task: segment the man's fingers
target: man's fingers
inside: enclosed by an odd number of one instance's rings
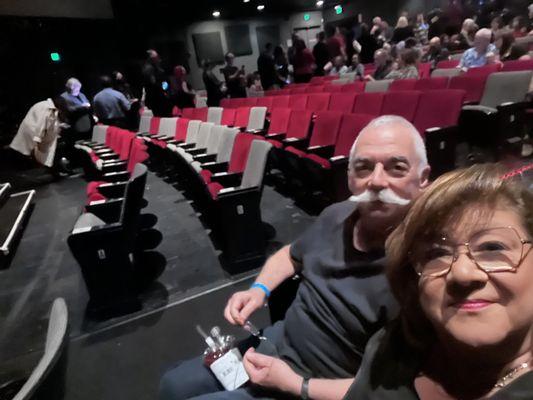
[[[230,310],[230,303],[229,301],[224,310],[224,316],[227,321],[231,324],[235,325],[236,323],[236,322],[231,315]]]
[[[242,324],[244,324],[249,317],[258,307],[256,303],[250,299],[242,309],[239,314],[239,317]]]
[[[273,357],[261,354],[251,349],[250,350],[246,352],[244,358],[255,367],[259,369],[263,368],[268,367],[272,364],[273,360]]]

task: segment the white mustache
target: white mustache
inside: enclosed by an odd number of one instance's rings
[[[399,205],[403,206],[409,204],[411,201],[398,196],[395,192],[388,188],[387,188],[377,192],[366,190],[362,193],[358,195],[352,195],[349,199],[350,201],[358,203],[366,203],[376,201],[380,201],[384,203]]]

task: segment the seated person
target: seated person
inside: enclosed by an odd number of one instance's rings
[[[255,311],[263,306],[270,292],[297,272],[301,274],[302,280],[295,299],[289,308],[284,319],[265,329],[263,334],[275,349],[265,356],[266,348],[260,345],[255,352],[252,348],[244,355],[244,363],[252,383],[231,392],[225,392],[210,371],[203,365],[200,357],[183,363],[166,373],[160,384],[160,400],[221,398],[226,399],[280,399],[289,394],[313,399],[332,398],[341,399],[349,387],[358,368],[368,337],[396,313],[396,308],[382,273],[384,240],[402,219],[410,203],[428,183],[429,170],[423,141],[416,128],[400,116],[383,116],[374,120],[361,131],[352,148],[349,165],[348,183],[353,195],[351,199],[331,206],[324,211],[306,233],[293,243],[284,247],[269,258],[250,290],[235,293],[230,299],[223,314],[231,324],[243,325]]]
[[[505,169],[495,164],[485,164],[451,172],[438,178],[414,203],[405,219],[389,238],[386,245],[388,259],[387,274],[391,288],[402,307],[398,320],[376,334],[365,349],[362,365],[345,399],[414,399],[533,399],[533,296],[533,253],[532,249],[533,221],[533,195],[517,176],[504,177]]]
[[[490,53],[497,54],[497,50],[494,44],[491,43],[492,33],[489,28],[483,28],[476,32],[473,47],[472,47],[464,52],[458,67],[464,70],[471,68],[480,67],[487,64],[487,54]]]
[[[366,75],[365,79],[370,81],[377,80],[381,80],[385,78],[391,71],[393,67],[393,61],[387,51],[383,49],[377,49],[374,54],[374,65],[376,69],[372,75]]]
[[[412,49],[406,49],[402,51],[400,56],[399,67],[388,74],[385,79],[418,79],[418,70],[416,65],[419,55],[418,50],[410,48]]]
[[[444,47],[442,47],[441,43],[441,39],[438,37],[433,37],[429,42],[429,46],[426,52],[423,56],[421,62],[430,62],[432,69],[436,68],[437,63],[441,61],[448,60],[450,56],[448,49]]]
[[[350,65],[348,68],[348,73],[353,72],[355,72],[356,75],[355,75],[357,79],[363,79],[364,75],[364,66],[359,61],[359,55],[357,54],[353,54]]]
[[[103,124],[116,126],[127,129],[128,121],[127,115],[131,108],[131,104],[124,94],[113,88],[113,80],[108,76],[106,75],[99,78],[103,89],[96,94],[93,100],[95,113],[96,115]]]
[[[328,75],[333,76],[339,76],[344,73],[348,72],[348,68],[345,64],[343,56],[338,56],[334,58],[332,67],[329,71]]]

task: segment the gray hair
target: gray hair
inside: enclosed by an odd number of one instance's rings
[[[79,85],[80,87],[82,86],[80,81],[76,78],[74,77],[72,77],[68,79],[65,85],[66,89],[69,91],[71,91],[74,86]]]
[[[418,160],[418,171],[421,175],[422,170],[428,166],[428,163],[425,144],[420,134],[414,125],[404,118],[400,116],[392,115],[384,115],[374,119],[366,126],[361,131],[355,140],[350,151],[348,170],[352,172],[353,166],[353,162],[356,155],[356,148],[360,138],[367,131],[381,126],[393,124],[400,124],[407,128],[412,137],[415,148],[415,153]]]

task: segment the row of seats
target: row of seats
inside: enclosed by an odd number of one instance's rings
[[[264,257],[266,243],[260,209],[260,203],[263,185],[263,179],[272,145],[261,136],[233,127],[181,117],[161,119],[158,131],[142,135],[144,139],[149,145],[154,166],[174,173],[208,226],[222,250],[224,264],[236,267],[241,262]]]
[[[144,197],[147,175],[147,167],[142,163],[148,159],[147,147],[142,139],[137,138],[135,133],[120,128],[98,125],[94,127],[92,141],[78,142],[76,146],[82,156],[82,165],[89,182],[87,186],[87,201],[83,212],[77,220],[68,239],[70,249],[80,266],[90,297],[88,310],[99,315],[139,309],[140,303],[137,297],[136,270],[135,264],[138,255],[142,253],[141,235],[143,231],[154,226],[143,226],[141,211],[147,204]]]

